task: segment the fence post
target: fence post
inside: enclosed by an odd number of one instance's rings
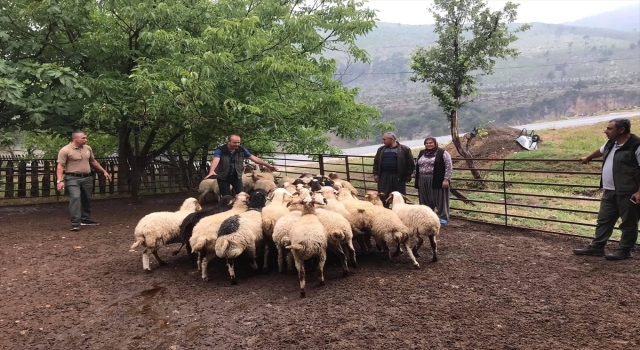
[[[503,195],[504,208],[505,226],[508,226],[508,207],[507,203],[506,178],[505,170],[506,166],[506,160],[503,159],[502,174]]]
[[[39,171],[38,160],[32,160],[31,163],[31,167],[30,171],[31,173],[30,186],[31,184],[30,192],[30,196],[33,197],[39,197]]]
[[[113,159],[109,159],[107,165],[108,167],[108,171],[111,175],[112,179],[109,183],[109,192],[110,194],[114,194],[115,190],[115,185],[116,181],[119,181],[119,178],[116,179],[115,165]]]
[[[50,194],[51,188],[51,174],[50,163],[47,159],[43,163],[43,169],[42,190],[42,196],[45,197],[49,197],[51,193]]]
[[[26,184],[27,174],[26,163],[24,160],[20,160],[18,164],[18,185],[17,196],[20,197],[26,197]]]
[[[318,159],[319,165],[319,175],[320,173],[323,177],[325,175],[324,172],[324,158],[322,154],[320,154]]]
[[[350,182],[351,181],[350,176],[350,172],[348,156],[345,156],[345,165],[346,177],[346,181]]]
[[[13,161],[9,160],[6,166],[6,173],[5,194],[5,198],[13,198],[14,196],[14,168]]]

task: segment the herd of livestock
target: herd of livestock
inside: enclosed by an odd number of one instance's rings
[[[334,253],[340,261],[344,276],[349,275],[349,267],[357,268],[354,240],[363,254],[373,248],[372,237],[376,247],[390,257],[406,252],[415,268],[421,268],[417,260],[425,236],[429,238],[433,262],[437,261],[437,246],[436,237],[440,229],[440,220],[428,206],[410,204],[405,196],[393,191],[386,200],[392,209],[385,208],[377,191],[367,191],[363,200],[358,199],[358,191],[347,181],[341,179],[334,173],[327,176],[304,173],[299,178],[283,177],[276,183],[274,176],[266,169],[261,171],[251,168],[243,174],[244,191],[233,196],[220,196],[216,180],[203,180],[200,186],[201,199],[187,198],[177,212],[157,212],[148,214],[140,220],[135,229],[135,241],[131,248],[143,247],[142,263],[144,270],[150,271],[150,254],[161,265],[166,264],[157,254],[159,247],[172,243],[182,243],[176,254],[185,246],[189,254],[197,255],[197,265],[204,281],[208,280],[207,266],[215,257],[225,259],[232,284],[237,284],[233,261],[241,255],[248,257],[254,270],[258,270],[257,257],[263,255],[263,271],[268,271],[269,254],[276,248],[278,271],[293,270],[294,265],[298,272],[301,297],[305,297],[305,261],[312,261],[317,267],[320,283],[325,284],[323,271],[328,251]],[[211,196],[218,204],[202,211],[200,203]]]

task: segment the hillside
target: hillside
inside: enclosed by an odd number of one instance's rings
[[[566,25],[596,28],[605,28],[623,31],[640,31],[640,2],[638,3],[615,10],[567,23]]]
[[[640,32],[628,32],[602,28],[590,28],[574,26],[533,23],[530,30],[519,35],[520,39],[512,45],[523,52],[517,60],[498,61],[494,75],[477,78],[482,85],[479,96],[461,112],[461,131],[465,131],[475,126],[494,120],[496,126],[517,125],[547,118],[584,115],[602,111],[640,105]],[[410,52],[417,45],[427,46],[436,39],[431,25],[411,25],[379,23],[372,33],[358,39],[358,44],[370,54],[370,64],[347,64],[348,60],[337,52],[326,55],[338,59],[338,76],[347,86],[360,88],[359,101],[378,107],[383,113],[383,118],[396,126],[400,137],[409,139],[420,138],[428,134],[442,135],[448,133],[448,122],[432,100],[427,84],[408,82],[411,72],[408,66]]]

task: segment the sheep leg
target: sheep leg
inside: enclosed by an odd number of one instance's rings
[[[251,266],[254,271],[257,271],[259,267],[258,267],[256,259],[257,255],[256,250],[257,250],[255,246],[250,246],[246,248],[247,255],[248,255],[251,260],[252,258]]]
[[[206,282],[210,279],[208,279],[207,270],[208,260],[209,260],[207,255],[205,251],[203,254],[201,254],[199,258],[201,257],[201,264],[200,262],[201,268],[201,276],[203,281]]]
[[[350,242],[344,243],[343,250],[344,252],[345,250],[347,254],[348,252],[349,257],[348,257],[351,267],[356,268],[358,267],[356,259],[355,249],[354,249],[352,241],[348,241]]]
[[[325,281],[323,272],[324,266],[326,262],[326,252],[324,252],[324,253],[320,255],[318,265],[318,271],[320,283],[321,286],[325,285]]]
[[[284,273],[284,266],[283,262],[284,260],[284,247],[280,244],[276,243],[277,255],[278,270],[280,273]]]
[[[372,237],[371,233],[366,233],[363,235],[364,239],[364,244],[366,245],[368,249],[373,249],[373,246],[371,242],[371,237]],[[376,247],[379,249],[380,251],[380,247]]]
[[[202,261],[203,255],[203,254],[200,253],[202,252],[197,252],[197,268],[200,272],[201,268]]]
[[[434,235],[430,235],[429,238],[433,254],[432,262],[436,262],[438,261],[437,254],[437,243],[436,238]]]
[[[387,259],[391,259],[392,257],[390,249],[385,241],[379,241],[381,242],[376,244],[382,248],[382,250],[387,258]]]
[[[269,256],[269,246],[268,242],[265,242],[264,247],[264,253],[263,272],[264,274],[268,274],[269,272],[268,260]]]
[[[393,254],[393,257],[397,257],[400,256],[401,252],[402,252],[401,247],[399,241],[396,245],[396,250]]]
[[[287,264],[287,272],[293,271],[294,265],[294,258],[291,252],[292,251],[288,251],[286,256]]]
[[[151,270],[150,268],[149,255],[148,251],[145,249],[142,256],[143,269],[148,272],[152,271]]]
[[[234,260],[232,259],[227,258],[226,261],[226,262],[231,279],[231,284],[233,285],[237,285],[237,282],[234,269]]]
[[[412,249],[412,251],[415,257],[420,257],[418,253],[419,248],[423,245],[424,240],[421,236],[417,235],[417,241],[418,239],[416,246],[415,245]]]
[[[166,265],[168,264],[159,258],[157,251],[153,251],[152,254],[160,266]]]
[[[364,239],[364,235],[357,235],[359,236],[355,236],[355,238],[359,246],[361,251],[363,254],[367,254],[368,253],[368,249],[365,243]]]
[[[413,254],[412,250],[410,248],[408,240],[406,240],[403,244],[403,245],[407,251],[407,253],[412,262],[413,266],[417,269],[420,269],[420,266],[415,257]]]
[[[343,272],[343,276],[346,277],[349,275],[349,270],[348,266],[347,257],[341,245],[336,245],[338,246],[330,246],[329,249],[338,256],[339,259],[342,266]]]
[[[295,259],[295,266],[298,271],[298,274],[300,286],[300,297],[302,298],[306,297],[305,284],[306,286],[305,276],[304,261],[300,259]]]
[[[185,245],[184,241],[179,248],[173,252],[172,251],[172,256],[176,256],[178,253],[179,255],[179,253],[183,246],[185,246]]]

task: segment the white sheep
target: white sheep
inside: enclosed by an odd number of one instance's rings
[[[274,228],[278,220],[290,212],[286,205],[287,205],[288,201],[287,199],[292,197],[293,195],[284,188],[278,188],[271,194],[270,199],[271,202],[264,207],[262,211],[262,219],[263,233],[265,242],[264,247],[264,257],[263,272],[268,273],[269,241],[273,241],[273,236]]]
[[[203,218],[194,227],[192,236],[189,241],[193,252],[198,252],[198,268],[202,273],[202,277],[203,281],[208,281],[207,267],[209,260],[215,259],[215,244],[217,239],[220,226],[224,220],[234,215],[247,211],[249,196],[246,192],[241,192],[235,196],[232,209],[224,212]]]
[[[369,229],[371,225],[370,215],[366,214],[372,210],[374,206],[371,202],[362,201],[353,197],[352,193],[347,188],[343,188],[338,191],[337,200],[343,204],[345,208],[350,214],[350,216],[345,216],[350,222],[354,236],[360,247],[363,253],[367,253],[369,249],[373,248],[370,240],[371,234]]]
[[[384,207],[384,204],[380,198],[380,197],[384,196],[384,193],[379,193],[378,191],[372,190],[368,190],[370,191],[366,191],[364,198],[371,203],[376,206],[379,206]]]
[[[334,173],[330,173],[329,175],[329,179],[334,182],[333,183],[333,187],[337,189],[338,190],[341,188],[345,188],[349,190],[354,196],[358,196],[359,193],[351,183],[345,180],[339,178],[338,174]]]
[[[416,260],[409,246],[409,229],[402,222],[396,213],[389,209],[371,204],[371,203],[357,200],[345,189],[340,189],[338,195],[338,199],[342,201],[347,209],[355,216],[355,224],[364,232],[370,232],[376,243],[380,247],[391,257],[389,246],[396,245],[396,253],[392,256],[398,256],[401,251],[401,246],[405,248],[415,268],[420,268],[419,264]],[[369,207],[362,204],[367,203]]]
[[[323,271],[326,260],[327,238],[326,230],[319,220],[314,207],[316,201],[308,197],[303,203],[303,208],[302,215],[289,232],[291,243],[286,248],[291,250],[295,263],[300,283],[300,295],[303,299],[306,295],[306,283],[304,261],[314,257],[319,259],[317,266],[320,284],[324,286],[324,276]],[[336,237],[338,241],[345,237]]]
[[[145,247],[142,258],[143,269],[147,271],[151,271],[149,264],[149,254],[152,254],[156,260],[161,265],[167,264],[158,256],[157,251],[161,246],[172,243],[179,243],[181,240],[180,231],[180,227],[184,219],[190,214],[201,209],[201,206],[195,198],[187,198],[183,203],[179,210],[175,212],[157,212],[151,213],[143,217],[138,223],[134,231],[135,242],[130,249],[134,249],[139,246]]]
[[[348,276],[349,272],[348,263],[350,262],[353,267],[357,268],[355,252],[352,241],[353,237],[352,229],[348,220],[338,213],[320,208],[316,208],[316,215],[326,230],[328,249],[337,255],[341,263],[343,270],[343,276]]]
[[[252,261],[251,265],[254,270],[258,269],[256,261],[256,253],[263,243],[262,215],[261,211],[265,206],[267,198],[267,192],[260,190],[254,190],[250,198],[249,209],[245,212],[231,216],[223,221],[218,232],[218,237],[215,244],[215,252],[218,257],[226,259],[226,262],[230,276],[232,286],[237,284],[234,267],[234,259],[241,255],[242,253],[246,253]]]
[[[253,188],[254,192],[256,190],[262,190],[266,192],[266,193],[270,193],[276,190],[277,188],[276,184],[271,180],[267,179],[258,179],[258,180],[254,182]]]
[[[430,237],[429,238],[433,254],[432,262],[437,262],[437,248],[436,235],[438,235],[441,226],[439,218],[428,206],[422,205],[409,205],[406,197],[397,191],[393,191],[386,202],[392,204],[392,209],[398,216],[405,225],[409,228],[410,236],[417,236],[417,244],[413,249],[414,256],[418,257],[418,250],[422,245],[424,241],[420,234]]]
[[[272,239],[276,247],[278,255],[278,269],[280,273],[284,273],[284,263],[285,255],[287,258],[287,265],[288,269],[293,267],[293,260],[288,255],[288,251],[285,247],[290,244],[290,231],[295,224],[300,219],[302,212],[300,211],[292,211],[276,221],[273,230]]]
[[[214,202],[218,202],[220,198],[220,193],[218,183],[216,179],[204,179],[199,183],[198,191],[200,194],[199,198],[199,202],[204,204],[206,201],[206,194],[212,193],[214,198]]]

